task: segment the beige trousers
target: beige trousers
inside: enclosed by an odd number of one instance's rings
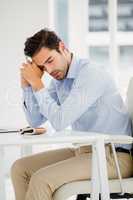
[[[69,182],[79,180],[90,179],[91,175],[91,152],[87,147],[82,147],[79,152],[78,150],[68,148],[49,151],[37,154],[17,160],[13,165],[11,171],[11,175],[14,188],[15,192],[16,200],[52,200],[52,196],[55,191],[62,185]],[[117,153],[118,158],[121,172],[123,177],[130,177],[133,173],[133,162],[132,158],[130,154],[124,153]],[[109,178],[116,178],[117,176],[113,155],[109,146],[106,149],[107,161],[107,165]]]

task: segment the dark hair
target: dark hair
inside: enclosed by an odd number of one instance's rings
[[[28,38],[25,43],[24,54],[27,56],[31,57],[37,53],[42,47],[45,47],[51,49],[57,49],[55,50],[59,51],[59,43],[61,40],[56,34],[54,31],[51,31],[46,28],[44,29],[43,29],[36,33],[31,37]]]

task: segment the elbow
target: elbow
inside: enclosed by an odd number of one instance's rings
[[[45,120],[44,121],[42,117],[39,118],[39,116],[36,120],[36,118],[34,119],[28,116],[26,116],[27,121],[31,127],[35,128],[41,125]]]
[[[41,125],[39,121],[36,121],[27,119],[28,122],[31,127],[35,128]]]

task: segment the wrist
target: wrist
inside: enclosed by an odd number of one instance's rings
[[[21,86],[22,88],[29,87],[31,85],[23,78],[21,78]]]
[[[32,87],[34,91],[38,91],[42,89],[43,87],[44,89],[44,85],[41,79],[38,79],[37,82],[36,80],[34,84],[32,84]]]
[[[20,88],[27,88],[31,86],[28,84],[24,84],[20,86],[22,87]]]

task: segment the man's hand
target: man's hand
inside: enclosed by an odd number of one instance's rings
[[[34,70],[41,79],[44,73],[43,69],[42,71],[39,67],[38,68],[35,63],[31,64]],[[29,62],[29,64],[30,64],[30,63]]]
[[[23,84],[25,85],[26,84],[27,86],[27,83],[32,86],[32,87],[35,91],[39,90],[44,87],[44,86],[41,79],[44,73],[44,71],[41,71],[34,63],[30,64],[32,63],[23,63],[21,69],[21,76],[23,80]]]
[[[30,86],[30,85],[21,75],[20,79],[21,77],[21,87],[24,88]]]

